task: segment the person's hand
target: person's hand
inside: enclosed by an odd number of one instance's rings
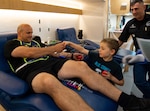
[[[112,75],[111,76],[110,72],[106,71],[102,71],[101,75],[105,78],[108,79],[110,79]]]
[[[75,60],[79,60],[77,61],[83,60],[84,56],[83,54],[79,53],[73,53],[73,59]]]
[[[65,42],[60,42],[62,43],[59,43],[55,45],[54,44],[55,52],[58,53],[62,52],[65,48]]]
[[[143,54],[139,54],[134,56],[133,55],[129,55],[125,56],[122,60],[123,63],[128,64],[133,64],[139,62],[144,62],[145,60],[145,56],[144,58]]]
[[[69,41],[64,41],[65,45],[68,45],[72,42]]]

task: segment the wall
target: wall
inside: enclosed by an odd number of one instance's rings
[[[96,2],[92,2],[89,4],[84,5],[83,8],[83,14],[80,19],[80,29],[84,29],[83,30],[84,35],[83,33],[85,39],[87,39],[87,38],[94,41],[98,43],[100,42],[100,40],[104,38],[107,31],[107,9],[106,11],[107,5],[106,7],[107,3],[107,2],[102,1],[97,3]]]
[[[54,13],[42,12],[24,11],[4,10],[0,10],[0,16],[1,14],[0,21],[0,33],[5,32],[16,32],[16,29],[19,24],[24,23],[28,23],[32,25],[33,29],[35,35],[38,35],[42,37],[42,41],[47,41],[48,37],[50,37],[50,39],[56,39],[56,30],[57,28],[61,28],[74,27],[78,34],[78,30],[81,29],[83,30],[83,34],[85,39],[89,39],[94,41],[98,43],[105,35],[106,30],[107,26],[107,9],[105,13],[106,3],[107,2],[102,1],[100,2],[93,2],[86,4],[84,4],[83,9],[83,15],[72,14]],[[39,22],[40,20],[40,24]]]
[[[79,25],[79,19],[80,15],[68,14],[49,13],[39,12],[26,11],[22,11],[4,10],[0,10],[0,16],[1,14],[0,21],[0,33],[5,32],[16,32],[16,29],[18,25],[22,23],[26,23],[30,24],[33,28],[33,34],[41,36],[43,41],[46,41],[49,36],[50,38],[51,39],[56,39],[56,29],[58,28],[62,28],[73,27],[77,29],[78,31]],[[41,28],[41,32],[40,30],[39,28]],[[40,24],[39,22],[40,19]]]

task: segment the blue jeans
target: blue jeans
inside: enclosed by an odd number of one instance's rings
[[[149,79],[150,75],[150,63],[144,64],[137,64],[139,63],[135,64],[133,70],[134,78],[134,82],[139,89],[143,94],[145,98],[150,98],[150,79],[149,81],[150,77]],[[148,75],[148,80],[147,77],[147,73]]]

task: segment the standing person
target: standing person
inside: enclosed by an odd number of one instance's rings
[[[110,38],[105,38],[107,39],[103,39],[100,43],[100,46],[99,53],[98,53],[94,51],[90,51],[81,46],[68,41],[66,41],[66,44],[82,53],[86,55],[88,55],[88,63],[89,63],[88,65],[95,71],[99,73],[105,78],[111,82],[113,84],[121,85],[121,87],[124,83],[123,77],[122,70],[119,64],[114,60],[113,61],[113,57],[117,52],[119,48],[119,45],[117,40]]]
[[[150,15],[145,13],[146,6],[144,4],[143,0],[131,0],[131,1],[130,5],[132,14],[134,18],[128,21],[123,30],[120,36],[119,37],[119,43],[121,46],[124,42],[128,42],[127,41],[130,36],[131,35],[133,39],[134,44],[136,51],[139,49],[139,46],[137,42],[136,38],[139,38],[150,39]]]
[[[79,78],[90,88],[94,90],[98,91],[102,93],[110,98],[115,101],[126,110],[137,111],[137,110],[142,111],[149,111],[150,109],[150,99],[146,99],[136,98],[135,96],[131,96],[124,93],[111,84],[105,79],[100,75],[95,72],[90,68],[88,66],[85,62],[81,61],[78,61],[67,59],[72,57],[72,53],[67,53],[65,58],[58,58],[57,55],[63,51],[65,47],[65,43],[64,42],[56,44],[57,45],[45,47],[42,48],[38,43],[33,41],[32,38],[33,29],[32,28],[29,24],[21,24],[20,26],[19,24],[17,31],[18,35],[17,39],[9,41],[5,44],[4,53],[4,54],[10,65],[12,70],[16,73],[17,76],[25,80],[30,86],[32,90],[36,93],[45,93],[52,97],[55,102],[59,108],[63,111],[93,111],[93,109],[85,103],[83,99],[76,93],[72,90],[63,85],[59,80],[60,79],[64,79],[75,78],[75,77]],[[80,68],[77,67],[80,66]]]
[[[144,4],[143,0],[131,0],[131,1],[130,5],[132,14],[134,18],[127,22],[127,23],[124,28],[122,33],[121,34],[119,38],[119,44],[122,45],[125,41],[126,43],[130,35],[132,36],[136,52],[137,51],[139,50],[139,46],[137,42],[136,38],[139,38],[150,39],[150,15],[145,13],[146,6]],[[146,63],[148,64],[135,64],[133,70],[134,78],[134,82],[136,85],[141,91],[144,95],[145,98],[150,98],[150,82],[149,78],[148,81],[146,78],[148,73],[149,76],[150,74],[150,63]],[[150,76],[149,77],[150,79]]]

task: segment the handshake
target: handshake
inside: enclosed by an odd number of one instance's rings
[[[123,57],[122,61],[123,63],[131,65],[132,64],[139,62],[143,62],[144,64],[145,60],[145,56],[144,58],[143,54],[140,54],[136,55],[132,56],[134,55],[128,55],[124,57]]]

